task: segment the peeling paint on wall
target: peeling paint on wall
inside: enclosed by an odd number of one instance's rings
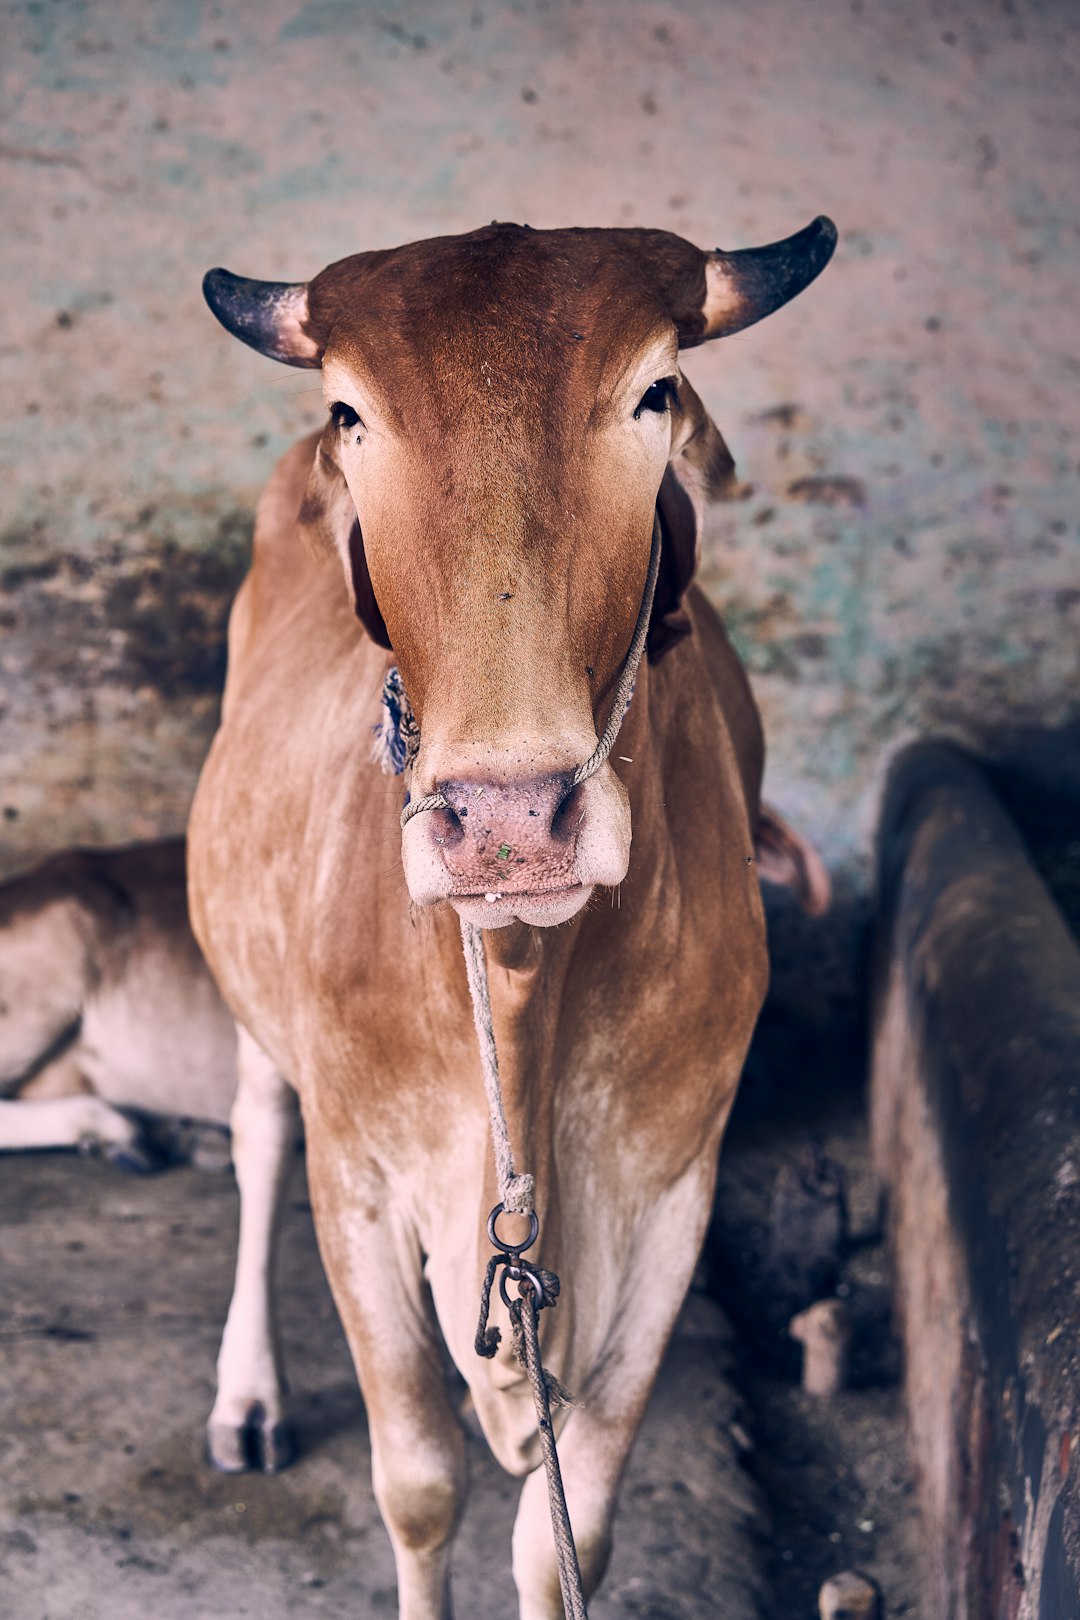
[[[291,3],[143,6],[124,0],[65,6],[20,0],[6,20],[0,154],[7,224],[0,539],[0,871],[72,839],[118,840],[180,827],[214,719],[220,636],[246,518],[277,453],[320,416],[319,381],[244,352],[216,330],[198,294],[202,272],[216,262],[264,278],[303,277],[345,253],[509,217],[537,225],[639,223],[669,227],[706,245],[742,246],[783,236],[822,210],[840,223],[841,249],[825,277],[789,309],[741,336],[687,356],[686,369],[730,440],[743,482],[741,498],[714,514],[703,573],[751,670],[769,730],[769,791],[860,889],[885,761],[905,739],[931,729],[976,741],[1000,726],[1077,718],[1080,668],[1080,316],[1075,295],[1080,19],[1067,3],[955,7],[944,17],[900,2],[664,0],[590,4]]]

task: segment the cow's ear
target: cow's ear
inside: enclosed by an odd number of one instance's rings
[[[772,806],[761,803],[755,834],[756,859],[761,880],[788,888],[795,894],[803,910],[810,916],[822,916],[828,911],[832,898],[830,877],[822,857],[810,841],[791,827]]]
[[[342,564],[354,612],[373,641],[390,650],[391,642],[373,589],[354,503],[339,462],[339,432],[331,421],[319,441],[298,517],[299,525],[306,544],[312,551],[335,554]]]
[[[297,367],[316,368],[321,365],[321,348],[309,330],[308,284],[268,282],[237,276],[220,267],[207,272],[203,280],[203,293],[210,308],[224,327],[239,339],[268,357]]]
[[[679,397],[671,457],[656,500],[662,533],[661,561],[647,645],[650,661],[655,662],[690,632],[689,620],[682,601],[699,562],[701,522],[706,503],[729,497],[736,487],[735,466],[730,450],[693,389],[683,377],[678,388]]]

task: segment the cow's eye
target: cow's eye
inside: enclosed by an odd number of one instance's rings
[[[656,381],[646,390],[633,414],[635,420],[639,419],[644,411],[662,413],[667,410],[669,402],[678,400],[674,377],[666,377]]]
[[[336,402],[330,408],[330,416],[336,426],[343,430],[358,426],[362,427],[363,423],[357,412],[350,406],[342,402]]]

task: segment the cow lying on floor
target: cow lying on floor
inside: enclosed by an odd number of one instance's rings
[[[95,1150],[127,1169],[153,1169],[165,1143],[176,1144],[176,1128],[147,1129],[127,1111],[164,1120],[183,1117],[220,1127],[222,1147],[236,1088],[236,1033],[192,934],[187,911],[184,841],[180,839],[118,849],[65,851],[0,886],[0,1151],[72,1147]],[[214,1148],[189,1131],[183,1136],[212,1158]]]

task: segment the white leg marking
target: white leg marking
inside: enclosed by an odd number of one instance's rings
[[[37,1099],[20,1099],[0,1102],[0,1152],[86,1146],[119,1158],[127,1148],[135,1150],[139,1135],[137,1127],[115,1108],[93,1094]]]
[[[560,1465],[586,1593],[591,1595],[602,1578],[610,1555],[612,1519],[620,1480],[672,1327],[691,1280],[710,1205],[714,1170],[711,1163],[695,1165],[654,1207],[636,1240],[634,1257],[624,1280],[625,1297],[635,1303],[617,1321],[606,1345],[600,1372],[579,1393],[584,1404],[571,1412],[559,1437]],[[528,1477],[522,1491],[513,1537],[513,1567],[519,1594],[520,1620],[562,1620],[563,1612],[545,1475],[542,1466]]]
[[[466,1472],[464,1435],[447,1393],[441,1348],[423,1275],[423,1257],[410,1219],[386,1195],[386,1187],[356,1167],[355,1143],[326,1143],[317,1127],[308,1132],[309,1175],[324,1264],[349,1341],[367,1409],[371,1440],[374,1493],[393,1547],[398,1578],[399,1620],[451,1620],[449,1581],[450,1548],[464,1500]]]
[[[233,1161],[240,1193],[240,1226],[235,1284],[217,1364],[218,1394],[208,1422],[208,1443],[212,1462],[224,1471],[237,1472],[258,1466],[271,1473],[289,1461],[291,1446],[284,1418],[283,1387],[273,1316],[272,1265],[275,1229],[297,1135],[298,1115],[295,1093],[246,1030],[238,1029],[238,1090],[231,1117]]]

